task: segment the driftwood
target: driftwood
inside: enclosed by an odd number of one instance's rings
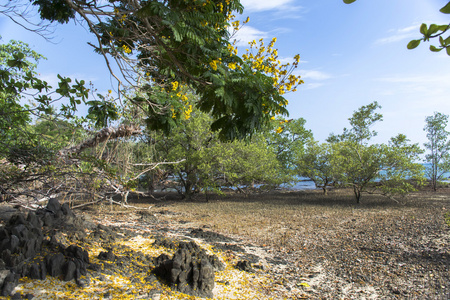
[[[94,147],[106,141],[124,137],[130,137],[130,136],[142,134],[142,129],[135,125],[122,125],[118,127],[108,127],[104,128],[99,131],[91,138],[75,146],[61,150],[60,149],[59,155],[62,157],[67,157],[73,155],[80,154],[83,150]]]

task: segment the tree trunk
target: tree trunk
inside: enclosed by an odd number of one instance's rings
[[[357,186],[352,187],[354,188],[354,192],[356,200],[356,203],[359,204],[360,204],[361,192],[357,187]]]

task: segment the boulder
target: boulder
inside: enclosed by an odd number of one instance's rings
[[[223,269],[223,265],[216,256],[209,255],[194,242],[180,242],[178,250],[171,259],[167,255],[163,254],[155,259],[155,266],[154,273],[168,283],[173,289],[183,293],[195,296],[213,298],[212,291],[214,287],[215,269]]]
[[[89,224],[81,218],[77,218],[66,202],[62,206],[57,199],[50,199],[45,209],[42,209],[28,213],[27,217],[21,213],[13,215],[8,221],[5,227],[0,227],[0,296],[10,296],[20,277],[28,276],[33,279],[45,279],[47,275],[61,278],[67,281],[74,279],[81,286],[89,285],[89,279],[80,278],[87,273],[87,267],[89,267],[89,256],[87,251],[75,245],[65,246],[70,242],[61,234],[61,230],[72,229],[84,230],[84,228],[92,228],[96,225]],[[42,226],[52,227],[45,230],[51,237],[46,239],[45,244],[47,254],[42,261],[35,261],[36,255],[41,252],[44,241]]]

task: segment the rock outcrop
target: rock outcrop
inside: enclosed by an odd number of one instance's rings
[[[174,290],[187,294],[195,296],[213,298],[212,291],[214,287],[215,270],[220,270],[224,268],[223,264],[220,262],[216,256],[208,255],[198,244],[192,242],[180,242],[176,251],[172,258],[167,255],[163,254],[155,259],[155,266],[154,273],[168,284]]]
[[[59,277],[66,281],[74,280],[81,286],[86,285],[86,278],[81,277],[86,275],[89,264],[89,256],[87,251],[75,245],[65,246],[62,242],[61,232],[54,228],[58,225],[62,226],[86,225],[84,220],[77,218],[66,202],[62,205],[55,199],[51,199],[45,208],[33,212],[29,212],[27,216],[21,213],[15,214],[10,218],[5,227],[0,228],[0,296],[10,296],[21,277],[28,277],[32,279],[44,279],[48,276]],[[87,226],[92,227],[93,223]]]

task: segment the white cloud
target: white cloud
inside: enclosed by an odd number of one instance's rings
[[[378,39],[373,43],[376,45],[380,45],[392,43],[404,40],[408,38],[413,38],[418,36],[418,30],[419,26],[417,25],[407,27],[398,29],[389,30],[393,33],[390,36]]]
[[[324,85],[323,83],[306,83],[308,84],[301,85],[300,88],[302,88],[306,90],[314,89],[320,87]]]
[[[414,76],[396,75],[377,78],[375,80],[384,82],[395,83],[402,83],[420,85],[431,84],[437,86],[446,86],[450,80],[450,75],[442,74],[436,74],[432,75],[416,75]]]
[[[407,101],[402,99],[407,99],[408,106],[413,106],[419,113],[421,109],[425,111],[430,110],[430,107],[444,111],[450,111],[450,103],[447,96],[450,92],[450,87],[447,82],[450,82],[450,75],[443,73],[438,73],[434,74],[406,75],[399,74],[375,79],[378,83],[378,94],[385,96],[393,96],[399,101]],[[412,108],[410,107],[407,109],[412,110]]]
[[[297,72],[300,76],[301,74],[302,79],[306,79],[317,80],[319,81],[329,79],[333,77],[330,74],[323,72],[315,70],[300,70]]]
[[[294,1],[292,0],[275,0],[277,1],[271,0],[242,0],[241,2],[244,7],[245,10],[252,11],[257,11],[282,10],[286,10],[291,9],[295,6],[293,6]]]
[[[236,45],[238,46],[242,46],[244,47],[249,45],[247,44],[253,40],[258,40],[262,38],[267,38],[269,33],[261,31],[253,27],[247,25],[242,27],[232,39],[237,41]]]

